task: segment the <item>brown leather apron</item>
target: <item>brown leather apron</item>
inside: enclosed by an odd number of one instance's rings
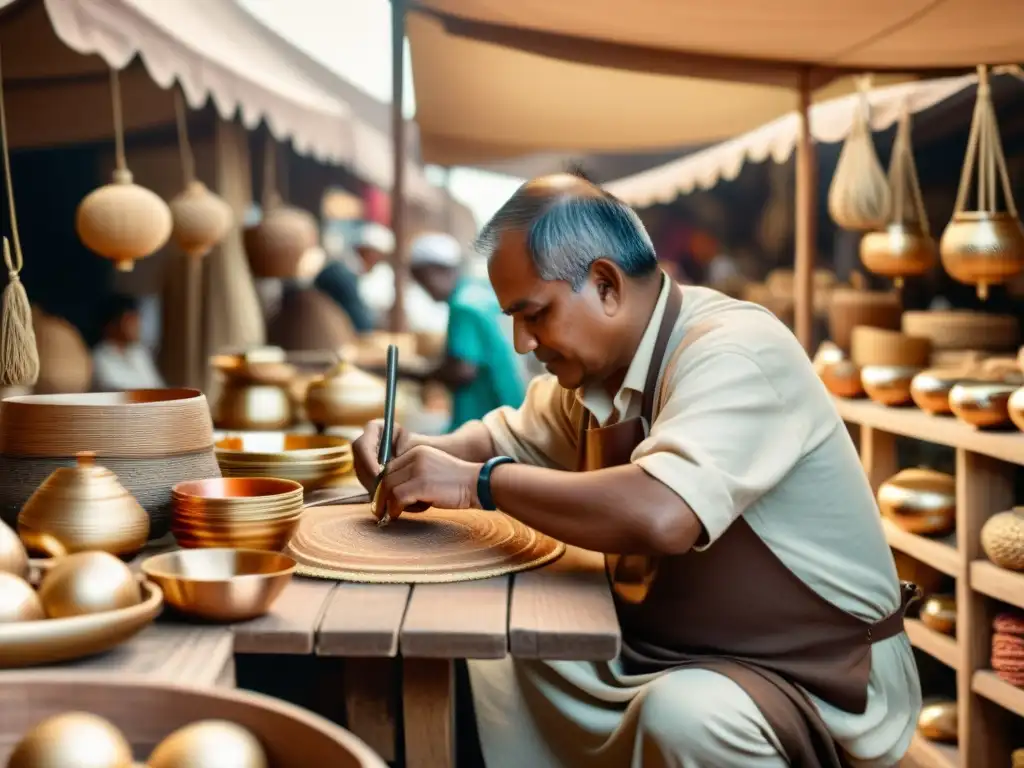
[[[622,662],[626,673],[637,674],[690,666],[713,670],[733,680],[751,697],[773,729],[791,766],[840,768],[845,762],[817,711],[802,689],[847,712],[865,712],[872,645],[903,632],[903,614],[917,592],[913,585],[901,585],[901,607],[883,620],[869,624],[823,599],[788,569],[741,516],[707,550],[662,558],[610,555],[605,556],[623,635]],[[641,417],[598,428],[589,412],[583,411],[579,435],[579,469],[583,471],[627,464],[652,421],[656,389],[668,342],[681,309],[681,291],[673,285],[660,326],[646,382]]]

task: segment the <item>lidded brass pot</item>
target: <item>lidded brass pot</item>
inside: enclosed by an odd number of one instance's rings
[[[909,533],[937,536],[951,533],[955,526],[956,501],[954,476],[924,468],[904,469],[890,478],[879,487],[877,498],[881,514]]]
[[[33,535],[44,534],[54,537],[68,553],[99,550],[123,557],[131,556],[143,548],[149,535],[149,516],[111,471],[95,464],[95,453],[78,453],[76,466],[58,468],[44,481],[23,506],[18,516],[18,530],[23,540],[30,542]]]
[[[0,573],[8,573],[23,578],[28,574],[29,565],[26,549],[15,532],[0,520]]]
[[[269,431],[286,428],[294,422],[295,411],[289,388],[297,374],[296,368],[285,361],[285,351],[276,347],[264,347],[236,354],[215,355],[211,360],[211,366],[223,377],[223,389],[213,412],[213,421],[218,430]]]
[[[385,381],[361,370],[346,360],[342,360],[322,376],[310,383],[306,396],[305,407],[308,419],[321,431],[328,426],[362,426],[374,419],[383,417],[385,402]]]

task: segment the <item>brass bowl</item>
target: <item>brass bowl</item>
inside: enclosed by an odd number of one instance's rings
[[[167,603],[182,614],[216,622],[232,622],[250,619],[266,614],[292,577],[296,567],[294,559],[280,553],[245,549],[218,548],[183,550],[154,556],[144,561],[141,566],[143,573],[163,589]]]
[[[178,543],[185,548],[237,548],[279,551],[285,548],[296,530],[301,514],[303,490],[300,484],[290,479],[264,478],[219,478],[180,484],[172,491],[175,508],[171,529]]]
[[[851,361],[844,360],[825,367],[821,374],[822,381],[829,392],[836,396],[846,398],[856,398],[864,396],[864,389],[861,379],[861,369]]]
[[[954,595],[949,594],[933,594],[926,598],[920,607],[919,618],[923,624],[934,631],[951,636],[955,636],[957,614]]]
[[[8,668],[55,663],[97,654],[115,647],[139,632],[159,615],[163,602],[163,596],[159,587],[145,580],[141,585],[143,598],[139,604],[115,610],[63,618],[0,624],[0,668]]]
[[[1010,424],[1009,399],[1018,387],[1012,383],[972,381],[955,385],[950,391],[949,400],[951,410],[958,419],[979,428],[989,428],[1002,427]]]
[[[194,525],[176,521],[171,527],[176,541],[182,548],[191,550],[231,548],[244,549],[257,549],[270,552],[281,552],[286,548],[297,530],[301,517],[297,515],[290,519],[272,523],[237,523],[226,527],[216,528],[201,524]]]
[[[917,374],[911,381],[911,396],[914,402],[921,410],[934,415],[951,413],[949,394],[953,387],[968,378],[958,371],[935,369],[928,369]]]
[[[877,498],[881,514],[909,533],[935,536],[948,534],[955,528],[956,506],[955,480],[953,476],[923,468],[915,468],[901,471],[886,481],[879,487]]]
[[[287,388],[280,385],[228,382],[224,387],[214,409],[213,419],[216,429],[248,431],[270,431],[283,429],[294,423],[296,409],[289,392]]]
[[[1024,386],[1015,390],[1011,395],[1007,402],[1008,414],[1012,422],[1019,430],[1024,431]]]
[[[286,354],[283,349],[275,347],[265,347],[234,354],[224,354],[214,355],[210,360],[210,366],[232,382],[283,386],[288,386],[297,374],[296,367],[286,362]]]
[[[946,743],[956,743],[958,739],[958,729],[957,702],[949,700],[931,700],[922,707],[918,720],[918,729],[922,736],[929,740]]]
[[[146,754],[157,743],[199,721],[223,720],[256,734],[272,768],[386,768],[386,764],[367,745],[347,730],[312,712],[279,699],[249,691],[191,687],[181,684],[157,682],[149,679],[119,680],[114,676],[68,670],[52,677],[30,672],[8,672],[0,685],[0,709],[4,714],[0,728],[0,765],[6,764],[7,753],[21,737],[42,721],[73,711],[86,712],[105,719],[115,726],[138,754]],[[203,761],[178,763],[178,766],[208,766],[221,755],[206,748]],[[72,756],[79,757],[84,746],[81,739],[74,739]],[[81,763],[52,762],[45,765],[67,767]],[[222,760],[216,764],[240,767],[241,763]]]
[[[871,400],[880,404],[888,406],[898,406],[905,405],[911,402],[911,383],[915,375],[920,372],[920,368],[904,366],[864,366],[861,370],[861,382],[866,393]]]
[[[266,435],[228,436],[216,443],[217,458],[223,475],[227,477],[256,477],[265,476],[294,480],[308,490],[324,485],[351,472],[353,465],[351,442],[345,438],[325,435],[304,435],[281,433]]]
[[[992,213],[975,211],[956,213],[941,236],[940,249],[942,264],[951,277],[962,283],[976,285],[981,298],[986,298],[988,286],[1006,282],[1016,276],[1024,267],[1024,229],[1018,219],[1008,213]]]
[[[258,506],[259,502],[277,504],[302,495],[302,486],[293,480],[263,477],[261,478],[213,478],[179,483],[172,488],[172,497],[177,503],[180,499],[194,506],[204,506],[210,508],[236,508],[243,509],[250,506]]]
[[[924,275],[934,267],[937,261],[937,246],[934,238],[921,232],[919,228],[911,227],[901,222],[889,223],[886,231],[870,232],[863,237],[860,244],[860,258],[866,269],[875,274],[893,279],[899,286],[904,278]]]

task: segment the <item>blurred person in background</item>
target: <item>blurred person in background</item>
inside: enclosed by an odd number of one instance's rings
[[[423,378],[444,383],[452,393],[452,418],[449,429],[453,430],[502,406],[519,407],[526,393],[522,367],[502,322],[504,316],[491,286],[484,280],[465,273],[461,244],[448,234],[432,233],[419,236],[412,245],[410,259],[412,277],[434,301],[447,303],[448,311],[446,358],[439,367]]]
[[[156,366],[151,351],[141,341],[141,321],[138,304],[134,297],[121,294],[112,294],[104,304],[102,318],[103,338],[93,350],[93,388],[97,391],[117,391],[140,389],[163,388],[165,383]]]

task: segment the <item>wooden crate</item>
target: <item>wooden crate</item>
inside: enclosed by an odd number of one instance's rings
[[[902,765],[918,768],[1008,768],[1012,749],[1024,746],[1015,736],[1024,723],[1024,690],[1003,682],[990,669],[991,622],[1001,603],[1024,609],[1024,574],[1003,570],[987,560],[980,546],[980,529],[990,515],[1013,507],[1015,475],[1024,464],[1024,434],[979,431],[948,416],[932,416],[912,408],[889,408],[868,402],[836,399],[837,408],[859,443],[862,462],[874,489],[899,470],[896,455],[896,437],[904,437],[951,447],[956,450],[957,533],[945,539],[931,539],[907,533],[883,520],[890,546],[956,579],[957,635],[955,639],[932,632],[915,620],[908,621],[907,632],[913,646],[955,670],[958,696],[959,738],[958,748],[945,747],[916,737]]]

